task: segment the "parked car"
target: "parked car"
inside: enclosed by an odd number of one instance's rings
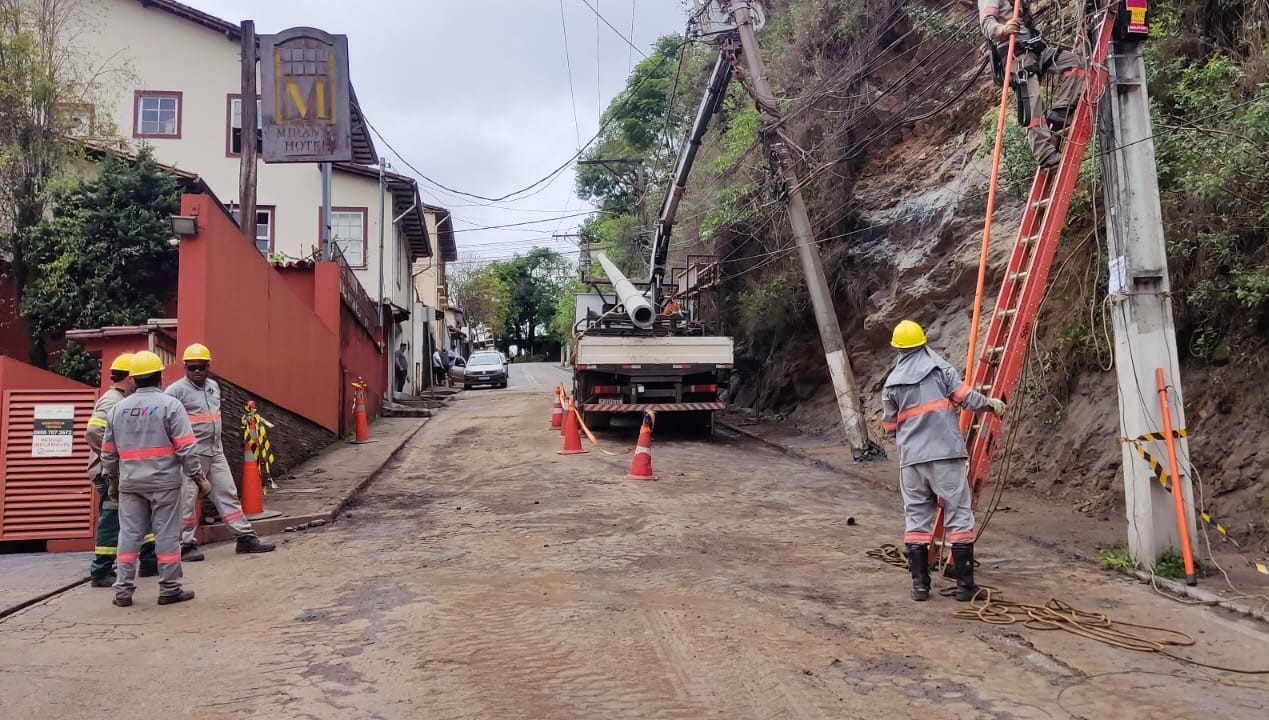
[[[509,376],[508,369],[501,354],[495,351],[478,351],[468,357],[465,364],[461,370],[461,376],[454,379],[462,384],[465,390],[477,385],[491,385],[501,388],[507,388]],[[450,376],[453,377],[453,369]]]

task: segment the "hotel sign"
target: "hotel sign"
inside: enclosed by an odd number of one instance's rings
[[[315,28],[297,27],[272,35],[260,35],[261,104],[263,140],[261,150],[263,161],[271,163],[301,162],[306,163],[352,161],[351,107],[348,65],[347,36],[329,34]]]

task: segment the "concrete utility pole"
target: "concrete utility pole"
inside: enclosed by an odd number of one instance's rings
[[[257,159],[258,147],[256,141],[257,111],[257,54],[254,21],[245,19],[240,25],[241,31],[240,162],[240,201],[239,222],[242,235],[254,246],[256,242],[257,212]]]
[[[846,434],[853,448],[856,461],[884,458],[886,453],[869,438],[866,420],[862,412],[857,385],[845,347],[822,261],[815,243],[814,232],[787,145],[781,138],[777,129],[781,120],[778,103],[768,81],[756,36],[749,2],[722,0],[725,11],[729,5],[733,13],[748,70],[748,79],[763,117],[763,133],[768,144],[773,172],[783,180],[789,217],[802,264],[830,375]]]
[[[1156,172],[1154,144],[1141,40],[1120,40],[1113,44],[1109,65],[1111,85],[1101,102],[1101,141],[1107,238],[1110,262],[1109,301],[1113,319],[1122,436],[1129,439],[1164,431],[1156,387],[1155,369],[1162,368],[1165,381],[1171,384],[1170,409],[1176,430],[1185,427],[1166,250]],[[1152,567],[1164,549],[1180,547],[1177,517],[1173,502],[1131,442],[1124,442],[1122,452],[1130,553],[1143,567]],[[1175,439],[1183,477],[1171,481],[1183,494],[1191,545],[1195,526],[1192,482],[1188,475],[1188,447],[1185,438]],[[1155,440],[1141,445],[1151,455],[1166,463],[1165,443]]]

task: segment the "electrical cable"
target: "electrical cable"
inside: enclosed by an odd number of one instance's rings
[[[588,0],[581,0],[596,16],[597,22],[602,21],[610,30],[624,41],[632,49],[640,54],[644,59],[648,59],[648,55],[638,48],[630,38],[624,35],[604,17],[596,6],[592,6]],[[599,40],[597,31],[597,44]],[[598,0],[596,0],[596,5],[598,5]]]
[[[581,139],[580,124],[578,118],[574,86],[574,79],[570,56],[564,4],[564,0],[559,0],[560,17],[563,33],[564,51],[569,81],[569,91],[577,145],[580,150],[581,144]]]

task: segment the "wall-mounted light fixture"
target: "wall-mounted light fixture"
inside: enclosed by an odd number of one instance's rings
[[[174,234],[178,236],[192,236],[198,234],[197,216],[182,216],[174,215],[170,217],[171,227]]]

